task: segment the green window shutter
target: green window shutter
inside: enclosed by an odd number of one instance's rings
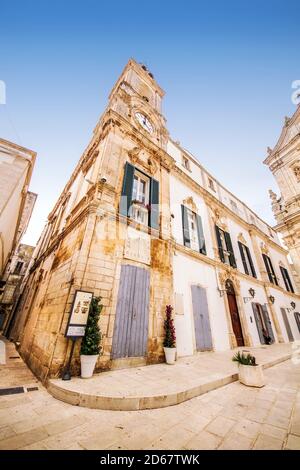
[[[184,245],[188,247],[190,247],[190,238],[188,220],[188,213],[187,208],[183,205],[181,205],[182,213],[182,219],[183,233],[183,237]]]
[[[204,234],[203,228],[202,221],[201,217],[197,214],[194,215],[196,215],[197,225],[198,236],[199,246],[199,250],[202,254],[206,255],[206,248]]]
[[[219,253],[220,259],[223,263],[225,262],[225,258],[224,256],[222,243],[220,234],[220,230],[218,226],[216,224],[215,228],[217,241]]]
[[[119,210],[121,215],[128,217],[128,213],[131,205],[132,197],[133,186],[134,172],[135,169],[133,165],[132,165],[128,162],[126,162],[124,172],[123,186],[122,189],[120,205]]]
[[[244,245],[239,241],[238,240],[238,244],[240,252],[243,265],[244,269],[244,272],[248,275],[250,274],[248,268],[246,261],[244,249],[245,245]]]
[[[273,283],[272,273],[271,273],[268,261],[268,259],[267,255],[263,254],[262,255],[264,262],[267,272],[270,282]]]
[[[267,255],[263,254],[263,258],[267,271],[270,282],[274,284],[278,285],[277,277],[276,277],[274,269],[272,263],[270,259]]]
[[[150,184],[150,205],[149,222],[149,226],[155,229],[159,229],[159,182],[151,177]]]
[[[237,267],[234,253],[232,245],[231,240],[230,234],[228,232],[224,232],[225,236],[225,238],[227,249],[229,253],[229,257],[230,265],[235,268]]]
[[[250,251],[248,247],[246,245],[246,250],[248,258],[252,273],[252,275],[255,279],[257,277],[256,273],[252,259]]]
[[[285,284],[286,290],[290,292],[294,293],[294,289],[288,272],[287,269],[281,266],[280,267],[281,273]]]

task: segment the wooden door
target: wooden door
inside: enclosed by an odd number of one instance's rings
[[[238,346],[244,346],[244,340],[242,330],[239,313],[235,294],[232,287],[227,293],[228,303],[230,312],[233,331],[236,339],[237,345]]]
[[[113,338],[112,351],[111,357],[114,359],[128,357],[141,357],[146,355],[147,351],[148,333],[149,311],[150,272],[145,269],[130,265],[122,265],[120,279]]]
[[[196,347],[196,351],[212,350],[212,338],[210,325],[209,314],[206,292],[205,288],[195,285],[191,286],[192,296],[192,300],[194,320]]]
[[[287,311],[283,308],[281,308],[281,311],[287,333],[289,341],[294,341],[294,339],[289,322],[286,312]]]

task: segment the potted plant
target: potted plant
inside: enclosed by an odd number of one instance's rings
[[[239,381],[243,384],[248,386],[257,387],[262,387],[265,385],[265,381],[263,372],[262,365],[258,365],[256,362],[256,358],[249,353],[247,354],[243,350],[242,352],[238,351],[233,357],[232,360],[238,363],[239,371]]]
[[[166,317],[164,323],[165,336],[163,345],[164,347],[164,351],[167,364],[174,364],[176,356],[176,339],[174,321],[172,317],[172,311],[173,309],[171,305],[166,305]]]
[[[92,377],[96,363],[100,353],[101,349],[100,342],[101,338],[101,334],[99,326],[99,319],[102,308],[103,307],[100,303],[101,297],[93,297],[91,303],[90,308],[85,334],[82,341],[81,346],[80,354],[81,366],[81,378],[88,378]]]

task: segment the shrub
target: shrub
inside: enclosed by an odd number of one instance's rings
[[[101,350],[100,342],[101,340],[101,334],[99,326],[99,320],[103,305],[100,305],[101,297],[93,297],[91,302],[87,324],[85,332],[85,335],[82,340],[80,354],[85,355],[96,355],[100,354]]]
[[[171,305],[167,305],[166,308],[166,318],[164,322],[164,324],[165,336],[163,346],[169,348],[175,348],[176,346],[176,339],[174,321],[172,317],[172,313],[173,309]]]
[[[256,358],[250,354],[251,353],[246,354],[243,352],[238,351],[233,357],[232,359],[234,362],[238,362],[240,364],[245,365],[256,366]]]

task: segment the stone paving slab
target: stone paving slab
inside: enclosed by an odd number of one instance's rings
[[[159,364],[135,368],[117,370],[96,374],[90,379],[73,378],[69,381],[63,381],[59,379],[52,379],[47,382],[48,391],[56,398],[70,404],[95,409],[128,411],[161,408],[178,404],[238,380],[237,366],[231,359],[233,355],[238,349],[249,351],[256,357],[258,363],[265,368],[271,367],[290,358],[293,352],[291,344],[275,344],[270,346],[264,346],[257,348],[240,348],[233,350],[221,352],[205,352],[189,357],[179,359],[175,365]],[[286,419],[282,414],[278,413],[270,424],[284,423]],[[257,415],[264,413],[264,405],[261,411],[256,410]]]

